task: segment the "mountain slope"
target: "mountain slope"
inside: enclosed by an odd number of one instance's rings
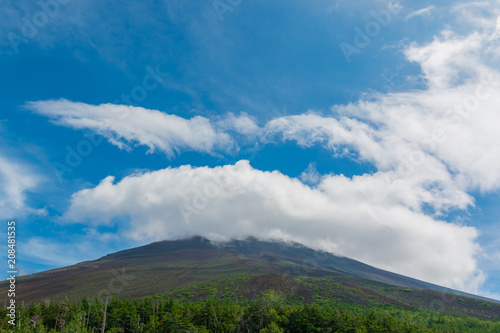
[[[17,279],[17,302],[47,299],[66,299],[75,300],[84,295],[104,299],[108,297],[141,297],[158,294],[171,293],[181,297],[197,299],[209,296],[218,298],[243,299],[258,298],[265,294],[274,293],[280,297],[311,302],[320,299],[336,299],[361,304],[373,302],[403,306],[435,308],[439,311],[446,306],[453,313],[475,313],[484,318],[497,318],[494,313],[500,314],[500,304],[484,302],[489,300],[476,296],[445,289],[439,286],[378,269],[354,260],[316,251],[296,243],[268,242],[251,239],[240,241],[235,240],[225,243],[212,243],[205,238],[196,237],[186,240],[164,241],[111,254],[94,261],[83,262],[76,265],[35,274]],[[3,291],[7,286],[5,280],[0,286]],[[443,291],[452,292],[456,295],[446,295]],[[2,298],[8,293],[2,293]]]

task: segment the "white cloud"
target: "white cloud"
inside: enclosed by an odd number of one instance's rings
[[[45,209],[37,210],[30,207],[26,204],[26,194],[37,187],[42,181],[41,177],[28,167],[6,156],[2,153],[0,153],[0,215],[5,219],[13,219],[30,214],[45,214]]]
[[[473,29],[480,29],[484,28],[489,29],[494,25],[495,19],[498,17],[500,5],[500,1],[496,0],[486,0],[484,1],[465,1],[454,5],[450,10],[451,13],[457,17],[457,20],[461,26],[469,26]]]
[[[198,116],[188,119],[155,110],[151,110],[140,107],[110,104],[92,105],[60,99],[60,100],[30,102],[25,106],[38,113],[52,118],[56,124],[76,129],[90,129],[104,136],[113,144],[121,148],[128,149],[131,143],[147,146],[152,153],[156,148],[171,157],[176,152],[188,150],[212,154],[219,151],[228,152],[234,149],[234,143],[227,134],[217,131],[208,119]]]
[[[422,16],[429,16],[432,10],[433,11],[435,8],[436,7],[432,5],[415,11],[411,13],[407,16],[405,20],[408,20],[415,17]]]
[[[487,35],[483,35],[479,33],[475,32],[465,37],[457,36],[451,31],[444,31],[441,37],[436,37],[432,43],[420,47],[413,43],[405,52],[408,60],[418,63],[421,67],[430,89],[448,88],[456,86],[465,80],[470,79],[476,80],[480,77],[486,77],[490,68],[483,63],[482,59],[487,42]]]
[[[321,179],[321,175],[319,173],[316,168],[316,164],[312,162],[308,165],[308,166],[305,171],[301,173],[299,177],[302,182],[306,184],[313,185],[315,185],[319,183]]]
[[[231,237],[239,238],[251,235],[261,238],[281,238],[293,240],[315,247],[321,246],[331,251],[357,259],[382,268],[440,284],[467,289],[475,289],[483,277],[474,258],[479,250],[475,240],[477,233],[474,228],[456,225],[437,220],[398,204],[398,194],[390,191],[386,185],[386,181],[381,174],[367,175],[351,179],[341,176],[325,176],[316,188],[310,188],[297,179],[290,178],[278,172],[264,172],[252,168],[247,161],[241,161],[234,165],[212,168],[193,168],[186,166],[161,170],[127,177],[115,184],[113,177],[108,177],[95,187],[75,193],[72,197],[70,207],[63,217],[65,221],[98,225],[111,225],[119,222],[128,225],[124,234],[132,239],[159,240],[189,235],[201,235],[216,239]]]
[[[88,259],[87,254],[84,256],[80,246],[76,243],[69,244],[65,247],[62,247],[55,242],[40,238],[30,238],[26,244],[22,244],[21,248],[24,256],[34,259],[38,262],[42,262],[47,265],[52,265],[63,266],[72,265],[82,260]]]
[[[240,134],[244,135],[248,137],[253,137],[258,134],[261,130],[257,124],[255,119],[247,114],[248,113],[243,113],[236,117],[233,113],[229,113],[221,120],[216,123],[218,127],[227,131],[234,131]]]
[[[71,241],[59,238],[39,237],[30,237],[27,241],[21,240],[19,246],[24,258],[28,259],[33,262],[42,263],[46,265],[62,267],[63,266],[73,265],[79,262],[99,258],[109,253],[115,252],[117,249],[116,244],[120,241],[116,235],[100,234],[94,230],[90,230],[85,235],[73,235]],[[123,248],[125,244],[120,244],[119,248]],[[129,242],[125,247],[131,247]]]
[[[417,210],[425,204],[432,206],[439,213],[450,208],[465,208],[473,203],[473,198],[468,194],[472,191],[493,191],[500,188],[500,133],[498,129],[500,122],[500,93],[500,74],[495,65],[495,55],[491,53],[500,45],[500,39],[491,37],[496,34],[496,24],[490,24],[466,36],[461,36],[448,32],[425,46],[412,45],[405,50],[408,59],[419,64],[428,84],[427,89],[402,93],[368,94],[359,102],[334,107],[330,116],[312,112],[302,115],[278,118],[268,123],[266,129],[268,140],[276,140],[277,134],[284,140],[294,140],[303,147],[321,142],[338,154],[343,153],[346,148],[358,154],[361,159],[373,163],[381,173],[385,173],[390,184],[397,184],[402,195],[402,204]]]

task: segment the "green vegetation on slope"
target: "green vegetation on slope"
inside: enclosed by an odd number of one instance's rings
[[[300,276],[289,276],[281,274],[268,274],[266,275],[249,275],[229,276],[212,281],[175,289],[169,293],[175,298],[192,301],[197,301],[209,298],[235,301],[259,299],[263,296],[272,294],[275,300],[288,303],[316,303],[321,304],[335,300],[364,306],[371,305],[393,305],[408,309],[427,309],[458,316],[464,315],[489,320],[500,320],[500,304],[457,295],[441,293],[435,291],[404,288],[389,285],[378,282],[345,275],[341,276],[320,278]]]

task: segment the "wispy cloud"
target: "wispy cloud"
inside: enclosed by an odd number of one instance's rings
[[[208,119],[200,116],[187,119],[155,110],[151,110],[140,107],[110,104],[92,105],[60,99],[60,100],[29,102],[25,106],[37,113],[51,118],[56,124],[76,129],[89,129],[106,137],[108,141],[122,149],[130,149],[130,145],[134,144],[147,146],[150,152],[158,150],[169,156],[188,150],[211,154],[222,151],[229,152],[235,148],[234,141],[225,133],[218,131]]]
[[[42,176],[38,174],[28,166],[5,155],[4,153],[0,152],[0,182],[2,185],[0,189],[0,215],[5,219],[12,219],[31,214],[45,214],[44,209],[38,210],[31,207],[26,203],[26,196],[28,192],[33,190],[44,180]]]
[[[432,5],[415,11],[409,14],[405,19],[406,21],[412,18],[420,16],[429,16],[431,13],[435,8],[436,7]]]
[[[87,258],[88,255],[85,251],[80,253],[81,247],[73,243],[69,244],[64,249],[57,243],[53,240],[49,240],[41,238],[30,238],[26,244],[22,245],[22,249],[25,256],[28,258],[34,259],[47,265],[65,266],[74,264]]]
[[[64,266],[73,265],[79,262],[98,258],[117,250],[113,247],[119,240],[117,235],[100,234],[94,230],[84,235],[73,235],[71,240],[61,240],[60,238],[44,237],[32,237],[24,241],[20,241],[19,245],[24,257],[46,265],[59,266]]]
[[[322,177],[319,173],[316,168],[316,164],[314,163],[310,163],[304,172],[301,173],[299,177],[302,182],[306,184],[313,185],[317,185],[320,181]]]

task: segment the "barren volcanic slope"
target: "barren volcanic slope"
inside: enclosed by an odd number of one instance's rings
[[[26,302],[47,299],[57,300],[62,299],[77,300],[83,296],[104,298],[109,297],[139,297],[169,293],[179,297],[198,299],[207,297],[243,299],[258,298],[267,293],[272,292],[292,300],[311,302],[320,299],[335,299],[362,304],[374,302],[412,307],[432,307],[452,313],[468,314],[486,318],[500,318],[500,304],[475,296],[449,290],[455,294],[444,296],[442,287],[374,268],[354,260],[316,251],[295,243],[266,242],[253,239],[214,244],[204,238],[196,237],[186,240],[164,241],[111,254],[94,261],[83,262],[76,265],[35,274],[18,279],[17,300]],[[6,288],[5,280],[0,287]]]

